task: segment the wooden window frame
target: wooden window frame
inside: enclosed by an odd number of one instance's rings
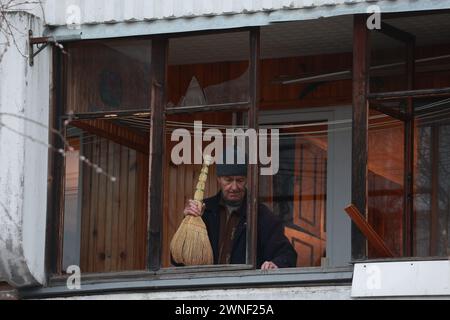
[[[101,119],[112,113],[119,115],[128,115],[136,113],[149,112],[150,120],[149,171],[149,187],[148,224],[147,228],[148,258],[146,262],[146,270],[115,273],[98,273],[86,274],[87,278],[98,279],[111,279],[111,275],[119,276],[124,275],[144,275],[148,277],[155,277],[157,273],[179,275],[192,273],[194,269],[198,273],[205,273],[256,269],[256,233],[257,217],[256,210],[257,206],[258,166],[253,164],[250,168],[248,212],[247,245],[247,260],[245,265],[234,266],[220,265],[191,268],[190,267],[161,269],[162,247],[162,219],[164,195],[162,186],[164,183],[163,168],[165,149],[163,141],[166,115],[199,112],[248,112],[249,128],[257,129],[258,122],[259,96],[260,32],[258,27],[218,31],[195,32],[183,34],[172,34],[164,36],[138,37],[152,41],[151,65],[150,110],[134,110],[107,112],[96,112],[76,115],[76,120],[89,119]],[[209,34],[218,34],[243,31],[249,34],[250,51],[249,58],[250,71],[249,84],[250,89],[248,102],[178,108],[166,108],[166,89],[168,50],[168,45],[171,38]],[[48,191],[48,207],[45,260],[48,282],[67,277],[62,275],[62,263],[63,211],[64,194],[63,190],[64,182],[64,159],[50,153],[49,169],[50,175]],[[66,80],[67,60],[61,51],[53,49],[53,76],[52,109],[50,117],[53,127],[60,131],[64,126],[64,121],[69,117],[65,114]],[[50,135],[50,142],[57,148],[65,148],[61,140]]]
[[[366,26],[367,14],[354,15],[353,66],[353,92],[352,171],[352,202],[363,217],[367,221],[368,203],[368,133],[369,107],[393,117],[404,123],[404,186],[403,199],[404,203],[403,216],[403,256],[407,259],[414,259],[414,231],[415,225],[414,200],[414,146],[415,114],[413,102],[415,98],[446,96],[450,96],[450,88],[428,89],[416,90],[414,81],[415,77],[415,55],[416,37],[383,22],[380,30],[375,30],[389,37],[405,44],[406,70],[406,84],[407,90],[403,91],[376,93],[371,93],[369,84],[370,78],[370,32]],[[354,262],[368,260],[367,240],[356,226],[356,224],[352,222],[352,258]],[[401,113],[386,107],[380,107],[377,103],[388,100],[400,100],[406,100],[405,112]]]

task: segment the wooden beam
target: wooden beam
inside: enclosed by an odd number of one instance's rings
[[[113,123],[107,120],[95,120],[83,121],[75,120],[71,122],[72,126],[76,127],[85,131],[114,142],[145,154],[148,155],[149,151],[148,140],[132,131],[126,129],[126,127],[120,126]],[[128,138],[131,135],[135,137],[132,139]],[[128,134],[125,136],[124,134],[120,134],[120,132]]]
[[[352,80],[352,70],[342,70],[340,71],[332,71],[317,73],[303,73],[297,76],[281,76],[273,80],[272,83],[276,85],[284,84],[282,85],[305,83],[314,83],[319,81],[328,82],[347,80]],[[370,67],[370,75],[371,79],[405,75],[404,74],[406,62],[399,62],[373,66]],[[445,55],[444,56],[431,58],[417,59],[415,62],[423,64],[416,67],[416,73],[444,72],[450,70],[450,64],[441,64],[437,65],[425,64],[432,61],[443,60],[449,56]]]
[[[369,62],[370,58],[369,39],[369,32],[366,26],[367,15],[354,15],[354,22],[353,47],[353,113],[352,140],[352,201],[358,210],[363,213],[363,217],[366,218],[367,212],[368,186],[367,182],[368,178],[368,124],[369,110],[367,97],[369,88]],[[367,246],[365,238],[358,227],[353,222],[352,227],[352,260],[359,260],[367,258]]]
[[[148,244],[149,251],[148,260],[148,268],[154,271],[159,270],[161,266],[163,207],[164,164],[163,166],[165,143],[165,118],[164,111],[166,104],[166,89],[168,50],[168,39],[161,38],[157,38],[152,41],[151,75],[152,79],[151,84],[151,100],[150,137],[149,160],[149,199]]]
[[[257,242],[257,226],[258,194],[259,196],[258,187],[259,165],[249,165],[249,174],[247,204],[247,264],[252,265],[256,268]],[[249,79],[250,97],[250,106],[248,122],[249,128],[258,129],[258,119],[260,95],[260,49],[260,28],[255,28],[250,31],[250,75]]]
[[[196,112],[196,113],[201,112],[240,112],[247,111],[251,108],[249,102],[243,102],[239,103],[228,103],[212,105],[193,106],[183,107],[175,107],[167,108],[165,111],[167,115],[186,114],[190,114]]]
[[[407,118],[406,114],[392,108],[374,103],[370,103],[370,108],[377,111],[387,115],[393,118],[404,122],[407,121],[408,118]]]
[[[375,30],[389,37],[399,41],[401,42],[408,43],[415,40],[415,36],[409,33],[395,27],[387,23],[383,22],[381,24],[381,29],[379,29]]]
[[[103,111],[83,113],[78,113],[74,115],[66,115],[61,118],[65,119],[83,120],[102,119],[108,119],[124,117],[139,116],[150,116],[150,111],[147,109],[134,109],[136,110],[118,111],[113,111],[107,112]]]
[[[390,258],[395,256],[385,243],[384,241],[377,233],[358,210],[355,205],[349,205],[345,210],[351,219],[354,224],[367,239],[370,245],[374,248],[378,255],[378,258]]]
[[[445,87],[447,88],[431,89],[410,90],[380,93],[372,93],[367,96],[371,100],[396,100],[408,98],[422,98],[433,97],[446,96],[450,96],[450,87]]]

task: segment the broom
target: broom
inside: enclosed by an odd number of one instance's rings
[[[182,222],[179,228],[173,237],[170,246],[170,251],[175,262],[186,266],[203,265],[213,265],[213,254],[212,249],[208,235],[206,226],[201,217],[186,216]],[[204,193],[208,172],[208,166],[212,164],[213,158],[207,155],[204,159],[204,164],[200,174],[194,197],[194,199],[198,204],[199,208],[201,208],[203,204]]]

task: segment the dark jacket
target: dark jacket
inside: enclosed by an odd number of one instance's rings
[[[284,227],[282,223],[265,205],[259,204],[258,210],[257,251],[257,268],[259,269],[265,261],[271,261],[281,268],[296,267],[297,254],[296,252],[284,234]],[[205,205],[205,211],[203,215],[203,220],[206,224],[210,241],[212,246],[214,257],[214,263],[218,264],[219,246],[220,220],[219,214],[220,210],[219,206],[221,197],[221,192],[215,196],[204,201]],[[239,211],[240,219],[236,231],[230,262],[232,264],[246,264],[246,229],[247,225],[246,218],[247,205],[245,200]]]

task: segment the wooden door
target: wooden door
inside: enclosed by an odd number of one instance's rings
[[[326,235],[325,228],[326,206],[327,164],[327,150],[326,145],[320,142],[321,140],[306,136],[297,136],[295,143],[295,178],[293,206],[293,222],[296,228],[287,228],[286,232],[287,236],[291,238],[292,243],[297,250],[298,256],[297,266],[301,267],[321,265],[321,259],[324,255]]]
[[[327,160],[326,151],[306,139],[299,137],[296,142],[295,169],[294,206],[294,223],[301,228],[313,236],[322,239],[324,216],[326,205],[326,170]]]

